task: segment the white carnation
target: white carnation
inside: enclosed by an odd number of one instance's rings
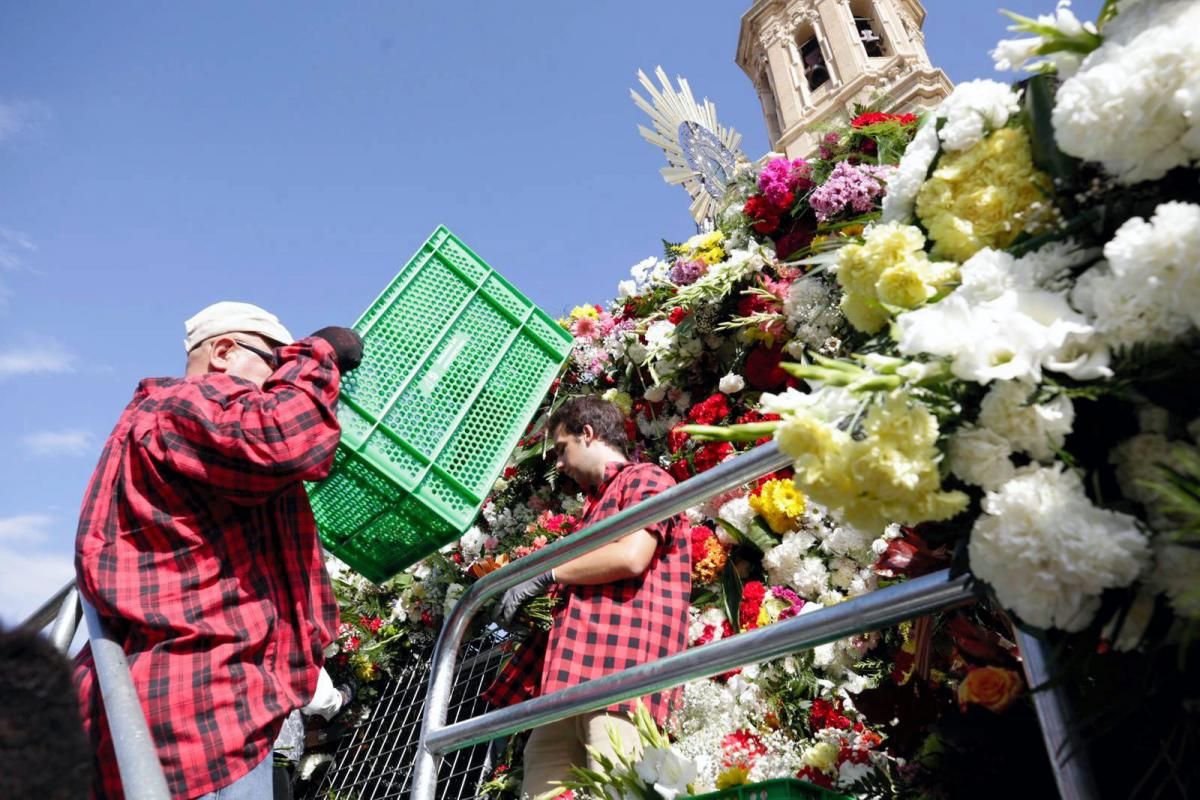
[[[982,401],[978,420],[981,425],[1003,438],[1016,450],[1025,452],[1035,459],[1046,461],[1053,459],[1056,450],[1061,449],[1067,435],[1071,432],[1074,420],[1074,409],[1070,399],[1061,394],[1044,404],[1029,403],[1035,387],[1016,381],[1004,381],[994,384]]]
[[[1073,302],[1091,316],[1095,328],[1113,348],[1124,348],[1143,343],[1168,343],[1200,326],[1200,206],[1181,202],[1159,204],[1150,221],[1137,217],[1125,221],[1104,249],[1105,261],[1081,275],[1072,295]]]
[[[1052,118],[1057,144],[1066,153],[1087,160],[1100,162],[1112,175],[1129,184],[1161,178],[1168,170],[1200,159],[1200,25],[1200,5],[1192,0],[1167,0],[1126,6],[1104,29],[1105,42],[1085,58],[1078,72],[1063,83],[1057,93]]]
[[[718,513],[718,517],[740,532],[745,532],[756,517],[756,513],[750,506],[748,497],[743,496],[730,500],[722,505]]]
[[[989,490],[995,490],[1014,476],[1015,468],[1011,460],[1012,448],[1008,440],[988,428],[963,427],[949,438],[948,459],[951,472],[965,482]]]
[[[1005,126],[1009,118],[1020,110],[1020,97],[1008,84],[985,79],[958,84],[950,95],[935,112],[936,117],[946,119],[939,133],[945,149],[952,152],[966,150],[978,143],[989,133]]]
[[[1058,371],[1080,380],[1109,376],[1108,354],[1088,319],[1071,307],[1064,291],[1051,291],[1038,285],[1038,277],[1049,271],[1058,270],[1064,257],[1057,249],[1047,264],[1038,251],[1018,259],[1001,251],[983,249],[961,266],[961,285],[942,300],[899,315],[896,321],[898,350],[910,356],[924,353],[951,358],[951,371],[960,378],[984,384],[995,379],[1020,379],[1040,383],[1043,369]]]
[[[485,536],[481,530],[476,526],[472,526],[460,539],[460,544],[464,557],[471,559],[477,558],[480,554],[482,549]]]
[[[745,381],[742,376],[732,372],[725,374],[720,380],[718,388],[723,393],[731,395],[741,391],[745,388]]]
[[[1098,608],[1103,590],[1128,586],[1138,578],[1149,556],[1147,541],[1133,517],[1094,506],[1086,496],[1080,477],[1060,464],[1053,467],[1027,466],[996,492],[988,492],[970,538],[969,555],[972,574],[992,587],[1000,603],[1032,626],[1078,631],[1087,626]]]
[[[638,294],[638,288],[635,280],[627,279],[618,282],[618,297],[623,300],[630,298]]]
[[[667,320],[658,320],[650,325],[646,331],[645,336],[647,349],[652,353],[667,350],[674,341],[676,326]]]

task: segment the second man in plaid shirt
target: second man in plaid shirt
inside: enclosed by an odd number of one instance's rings
[[[686,648],[691,571],[687,519],[679,514],[600,547],[509,590],[501,601],[501,614],[510,621],[522,603],[554,587],[559,597],[549,634],[539,631],[524,643],[484,696],[495,705],[508,705],[671,655]],[[588,491],[582,526],[590,526],[675,485],[674,478],[657,466],[627,460],[624,415],[612,405],[594,396],[569,399],[551,418],[547,428],[554,441],[558,469]],[[614,729],[629,752],[639,748],[638,734],[626,717],[639,701],[633,700],[534,729],[525,748],[523,794],[532,797],[556,789],[556,782],[568,779],[570,765],[597,767],[586,746],[612,755],[608,729]],[[664,723],[680,695],[677,689],[640,698],[658,723]]]

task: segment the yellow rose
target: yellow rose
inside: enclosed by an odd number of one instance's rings
[[[974,669],[969,672],[959,686],[958,695],[960,706],[964,708],[970,704],[976,704],[996,713],[1000,713],[1009,707],[1020,694],[1024,685],[1021,676],[1013,670],[989,666]]]
[[[995,132],[968,150],[944,155],[929,180],[921,187],[916,200],[917,214],[934,244],[932,255],[936,258],[947,258],[962,262],[984,247],[1002,249],[1008,246],[1024,231],[1036,231],[1047,222],[1053,210],[1048,201],[1052,184],[1048,176],[1033,166],[1031,146],[1027,134],[1021,129],[1005,128]]]

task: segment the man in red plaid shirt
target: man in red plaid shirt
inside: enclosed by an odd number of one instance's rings
[[[523,603],[555,586],[559,600],[549,634],[537,632],[524,643],[484,695],[492,704],[507,705],[671,655],[686,648],[691,572],[687,518],[678,515],[607,544],[509,590],[501,600],[501,617],[510,622]],[[551,418],[547,428],[554,441],[558,469],[588,491],[582,525],[588,527],[675,485],[674,478],[657,466],[627,460],[624,416],[614,406],[596,397],[586,396],[569,399]],[[617,733],[625,750],[632,753],[641,749],[638,734],[626,716],[640,701],[633,700],[534,729],[525,748],[523,794],[533,797],[555,789],[555,782],[568,780],[570,765],[598,767],[587,746],[612,757],[609,729]],[[665,722],[681,692],[661,691],[640,699],[660,725]]]
[[[362,340],[347,328],[326,328],[296,343],[275,317],[254,305],[224,302],[208,307],[186,323],[186,377],[144,379],[109,436],[83,502],[76,544],[78,586],[124,648],[137,692],[173,797],[271,798],[271,746],[287,713],[312,699],[325,649],[334,639],[339,617],[303,484],[327,476],[341,432],[335,415],[340,376],[361,361]],[[89,647],[77,658],[76,675],[83,717],[95,753],[96,797],[121,797],[122,787]]]

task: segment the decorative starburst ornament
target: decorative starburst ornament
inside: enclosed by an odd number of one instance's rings
[[[657,88],[643,71],[638,72],[638,79],[653,100],[652,104],[634,90],[630,92],[636,105],[648,114],[653,122],[654,131],[639,124],[639,131],[644,139],[663,150],[669,164],[659,171],[669,184],[682,184],[692,198],[689,209],[697,224],[712,219],[732,177],[741,152],[737,149],[742,136],[731,128],[726,128],[718,124],[715,104],[705,98],[702,104],[696,103],[686,79],[678,78],[679,90],[673,87],[660,65],[654,72],[661,86]]]

